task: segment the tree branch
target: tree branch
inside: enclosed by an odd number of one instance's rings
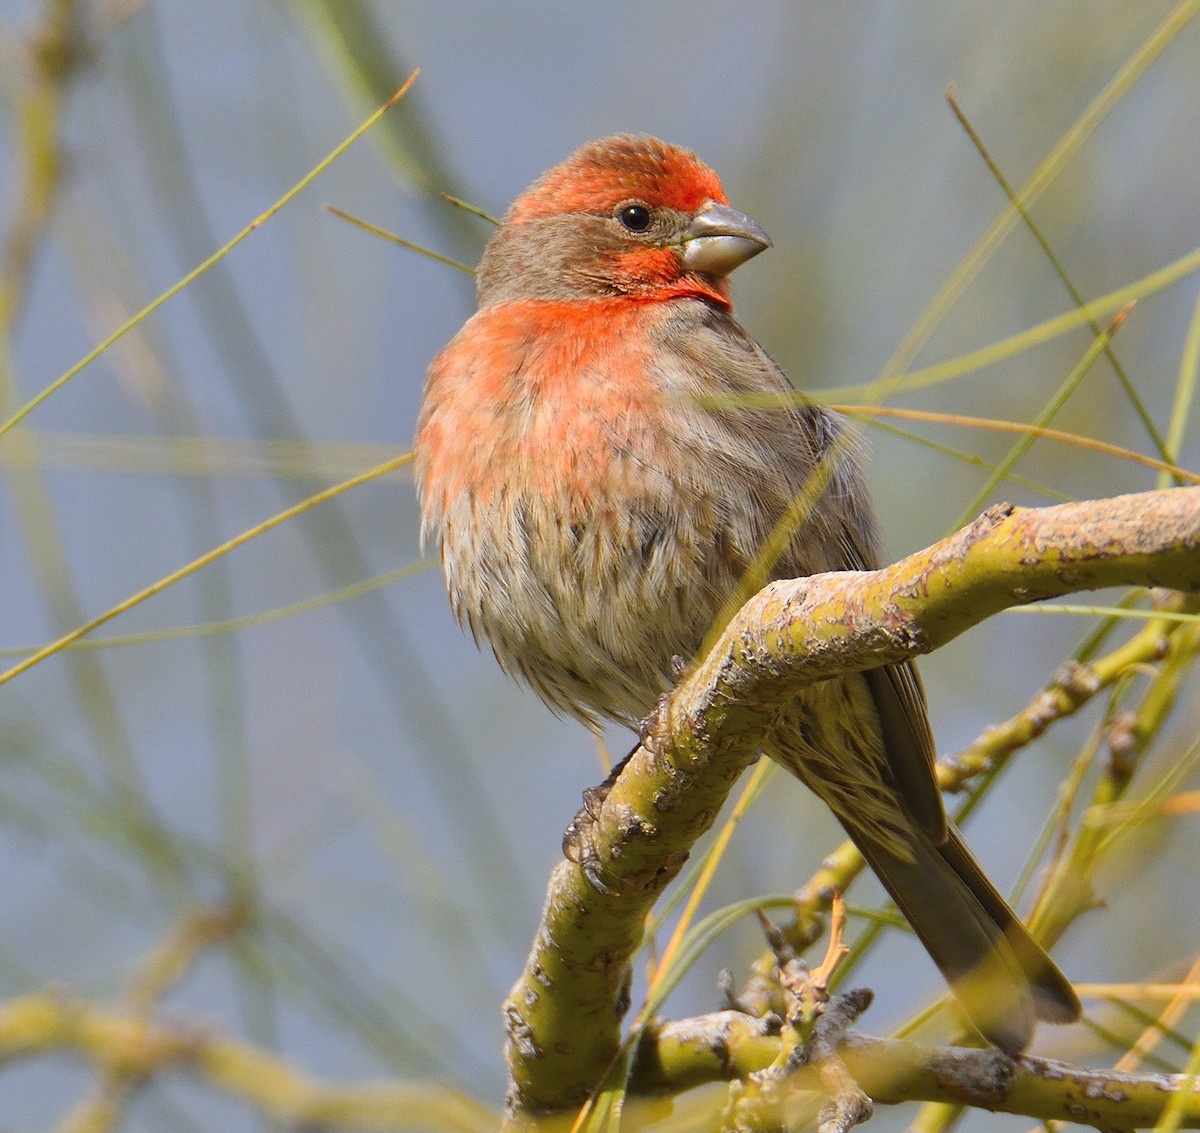
[[[1010,606],[1095,588],[1129,585],[1200,589],[1200,490],[1191,487],[1032,510],[997,505],[952,537],[880,571],[836,573],[771,583],[745,605],[711,651],[661,704],[648,722],[645,739],[592,814],[581,861],[562,861],[552,873],[543,915],[526,968],[505,1003],[511,1107],[535,1113],[577,1105],[602,1080],[618,1055],[632,958],[641,941],[645,915],[685,862],[691,846],[712,823],[733,783],[758,752],[760,737],[795,690],[839,674],[898,662],[940,647],[986,618]]]
[[[268,1121],[290,1129],[334,1128],[337,1124],[364,1130],[436,1129],[454,1133],[489,1133],[496,1128],[496,1115],[461,1091],[439,1083],[401,1083],[386,1081],[345,1084],[317,1081],[292,1068],[279,1056],[192,1026],[175,1026],[46,993],[0,1003],[0,1064],[50,1051],[65,1051],[126,1078],[141,1081],[172,1072],[184,1072],[258,1110]]]
[[[1057,1060],[1027,1056],[1011,1056],[997,1050],[956,1047],[926,1047],[916,1043],[851,1034],[842,1042],[837,1051],[854,1080],[877,1105],[924,1101],[970,1105],[988,1110],[1021,1114],[1039,1120],[1065,1120],[1104,1129],[1133,1129],[1153,1126],[1172,1098],[1184,1093],[1182,1127],[1200,1127],[1200,1082],[1186,1075],[1138,1074],[1074,1066]],[[740,1079],[769,1065],[779,1051],[778,1035],[761,1021],[730,1010],[682,1022],[653,1026],[642,1036],[630,1086],[640,1092],[679,1091],[713,1081]],[[822,1093],[824,1088],[815,1068],[803,1067],[796,1072],[794,1088]]]

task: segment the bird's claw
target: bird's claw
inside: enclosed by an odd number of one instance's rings
[[[567,859],[580,867],[589,884],[604,896],[614,896],[619,888],[609,883],[595,839],[595,828],[602,806],[611,789],[612,776],[599,786],[586,789],[583,793],[583,805],[573,818],[564,832],[562,844],[563,854]]]

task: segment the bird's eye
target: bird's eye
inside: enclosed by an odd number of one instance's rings
[[[631,204],[622,207],[618,213],[618,219],[627,230],[638,233],[643,232],[651,225],[651,212],[645,205]]]

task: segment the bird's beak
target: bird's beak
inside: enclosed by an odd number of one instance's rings
[[[717,277],[725,276],[741,264],[771,246],[772,242],[763,229],[749,217],[728,205],[710,201],[695,214],[685,233],[680,254],[684,269]]]

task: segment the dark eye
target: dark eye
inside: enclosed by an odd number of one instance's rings
[[[650,211],[645,205],[630,204],[622,207],[618,213],[618,219],[626,229],[632,232],[644,232],[650,225],[652,219]]]

